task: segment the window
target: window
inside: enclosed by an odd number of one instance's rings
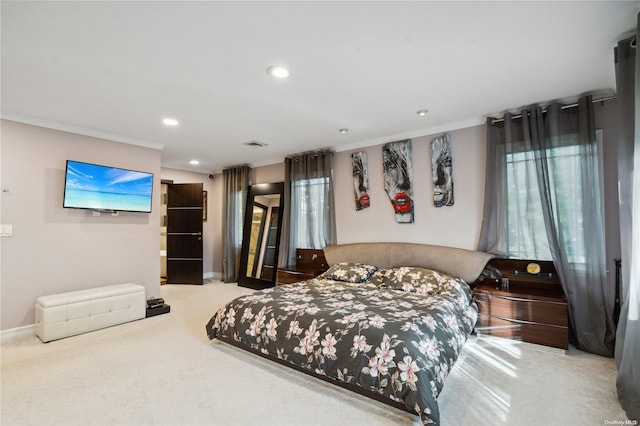
[[[595,152],[584,154],[576,141],[576,135],[566,135],[551,148],[542,153],[514,150],[506,155],[507,199],[507,248],[509,257],[529,259],[552,260],[543,215],[541,197],[537,182],[536,170],[534,162],[538,156],[545,157],[550,172],[549,176],[550,196],[553,214],[563,230],[560,236],[567,250],[567,258],[570,263],[576,265],[584,264],[586,257],[584,236],[585,232],[582,201],[583,181],[580,155],[595,155],[599,157],[600,173],[602,177],[601,148],[602,130],[596,132],[598,144]],[[603,193],[599,187],[600,199]]]
[[[295,247],[300,248],[308,248],[319,249],[324,248],[327,244],[326,240],[327,236],[326,231],[330,225],[328,222],[328,211],[330,202],[329,197],[329,177],[319,177],[308,179],[300,179],[292,181],[292,200],[296,200],[292,205],[296,206],[292,211],[292,223],[297,224],[292,229],[295,234],[291,236],[295,242]]]
[[[303,248],[321,249],[329,245],[335,244],[335,217],[333,203],[332,159],[333,151],[325,150],[290,156],[285,159],[285,178],[289,201],[288,207],[283,219],[287,225],[287,240],[282,250],[280,261],[290,265],[296,263],[296,248]]]

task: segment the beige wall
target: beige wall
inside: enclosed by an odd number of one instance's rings
[[[455,205],[450,207],[434,208],[433,203],[430,144],[432,140],[442,134],[413,138],[413,171],[415,210],[415,222],[411,224],[399,224],[395,222],[394,213],[384,188],[382,170],[382,145],[337,153],[334,164],[337,235],[338,243],[374,241],[400,241],[435,244],[472,249],[476,249],[481,228],[484,199],[484,182],[486,170],[486,126],[483,125],[449,132],[451,136]],[[617,191],[617,106],[615,101],[594,104],[595,127],[603,130],[603,152],[606,258],[610,291],[614,290],[615,268],[613,258],[620,258],[620,248]],[[360,211],[355,210],[351,160],[351,152],[367,151],[371,207]]]
[[[132,281],[145,286],[147,297],[159,296],[159,194],[161,151],[9,121],[1,120],[0,174],[2,190],[0,211],[2,224],[13,224],[13,237],[1,237],[1,328],[5,330],[34,323],[34,303],[37,296]],[[98,217],[88,210],[62,208],[63,201],[65,165],[67,159],[103,164],[154,173],[154,202],[151,214],[122,212],[116,217],[103,213]]]
[[[209,180],[208,175],[171,169],[160,169],[161,153],[155,150],[3,120],[1,132],[0,171],[2,194],[0,201],[0,222],[13,225],[15,236],[0,238],[2,330],[33,323],[33,306],[36,296],[127,281],[140,283],[147,288],[147,297],[159,295],[160,248],[159,195],[161,177],[176,182],[202,182],[208,193],[208,219],[205,223],[205,273],[219,279],[222,273],[222,221],[223,179],[221,173]],[[455,206],[435,208],[432,203],[430,143],[439,134],[413,138],[413,170],[415,209],[415,224],[397,224],[383,184],[381,145],[336,153],[334,165],[336,212],[338,243],[365,241],[403,241],[438,244],[466,248],[476,248],[481,225],[484,190],[486,137],[484,125],[451,131]],[[152,214],[122,213],[117,218],[106,215],[95,217],[88,211],[62,208],[65,159],[72,159],[154,172],[154,205]],[[619,257],[616,176],[616,103],[595,104],[596,127],[604,129],[604,150],[607,262],[612,271],[608,279],[613,282],[613,257]],[[371,208],[355,211],[350,153],[363,150],[368,156]],[[252,169],[250,175],[251,184],[284,182],[284,162]]]
[[[397,241],[434,244],[473,249],[477,247],[482,218],[486,149],[486,131],[484,125],[449,132],[451,138],[455,206],[437,208],[433,206],[431,162],[431,141],[442,133],[412,139],[413,167],[413,187],[415,212],[413,225],[397,223],[393,209],[384,188],[382,162],[382,145],[336,153],[334,165],[337,238],[339,243],[386,241]],[[366,151],[368,160],[370,207],[359,211],[355,211],[354,188],[352,174],[351,152]]]
[[[250,177],[250,185],[256,184],[269,183],[275,183],[284,181],[284,162],[280,163],[251,169],[249,179]]]
[[[486,148],[486,130],[485,125],[451,131],[455,200],[455,206],[435,208],[432,202],[431,151],[430,142],[441,134],[413,138],[413,174],[415,202],[415,222],[411,224],[400,224],[396,222],[393,210],[384,188],[382,166],[382,145],[335,153],[334,163],[336,222],[338,243],[370,241],[403,241],[436,244],[475,249],[478,241],[482,217]],[[351,152],[367,151],[368,160],[371,207],[360,211],[355,211],[351,158]],[[253,168],[250,174],[252,184],[284,181],[284,162],[275,165]]]
[[[221,209],[220,205],[222,200],[222,175],[215,176],[214,178],[209,178],[207,174],[167,168],[162,168],[161,173],[161,179],[173,181],[173,183],[203,183],[203,190],[207,191],[207,220],[203,222],[203,269],[205,278],[213,278],[220,279],[221,275],[222,263],[220,259],[221,253]],[[219,264],[221,269],[215,269],[214,264]]]
[[[415,222],[411,224],[400,224],[396,222],[390,202],[384,189],[382,166],[382,145],[378,145],[336,153],[334,164],[337,239],[339,243],[370,241],[403,241],[444,245],[472,249],[477,248],[482,219],[486,157],[486,127],[482,125],[449,132],[451,136],[455,206],[436,208],[432,204],[431,141],[445,133],[413,138],[413,172],[415,207]],[[616,142],[616,101],[594,104],[596,127],[603,130],[604,148],[604,173],[607,262],[610,269],[609,282],[613,283],[613,257],[620,257],[617,201]],[[351,152],[367,151],[371,208],[355,211],[351,158]],[[252,183],[278,182],[284,180],[284,163],[251,169]]]

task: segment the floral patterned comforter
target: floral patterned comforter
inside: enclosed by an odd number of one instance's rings
[[[233,300],[215,314],[206,326],[209,339],[230,340],[259,352],[337,381],[350,383],[403,404],[420,416],[424,424],[439,424],[437,398],[446,379],[477,319],[477,307],[472,300],[470,287],[460,279],[432,271],[427,280],[415,282],[415,274],[394,274],[397,271],[379,271],[362,284],[334,280],[341,275],[320,278],[259,291]]]

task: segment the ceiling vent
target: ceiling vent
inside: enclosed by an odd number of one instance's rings
[[[269,145],[266,143],[260,142],[256,140],[253,140],[251,141],[243,143],[248,146],[255,147],[263,147]]]

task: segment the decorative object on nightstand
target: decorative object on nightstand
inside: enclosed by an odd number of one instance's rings
[[[540,273],[541,269],[540,265],[537,263],[532,262],[527,265],[527,272],[530,274],[535,275]]]
[[[296,264],[279,268],[278,269],[277,284],[288,284],[311,279],[319,275],[328,269],[323,249],[304,249],[298,248],[296,251]]]
[[[487,269],[493,272],[481,280],[474,290],[474,298],[480,310],[476,327],[477,333],[502,337],[564,349],[568,349],[568,307],[566,297],[562,289],[556,269],[551,261],[526,260],[495,258],[488,262]]]

